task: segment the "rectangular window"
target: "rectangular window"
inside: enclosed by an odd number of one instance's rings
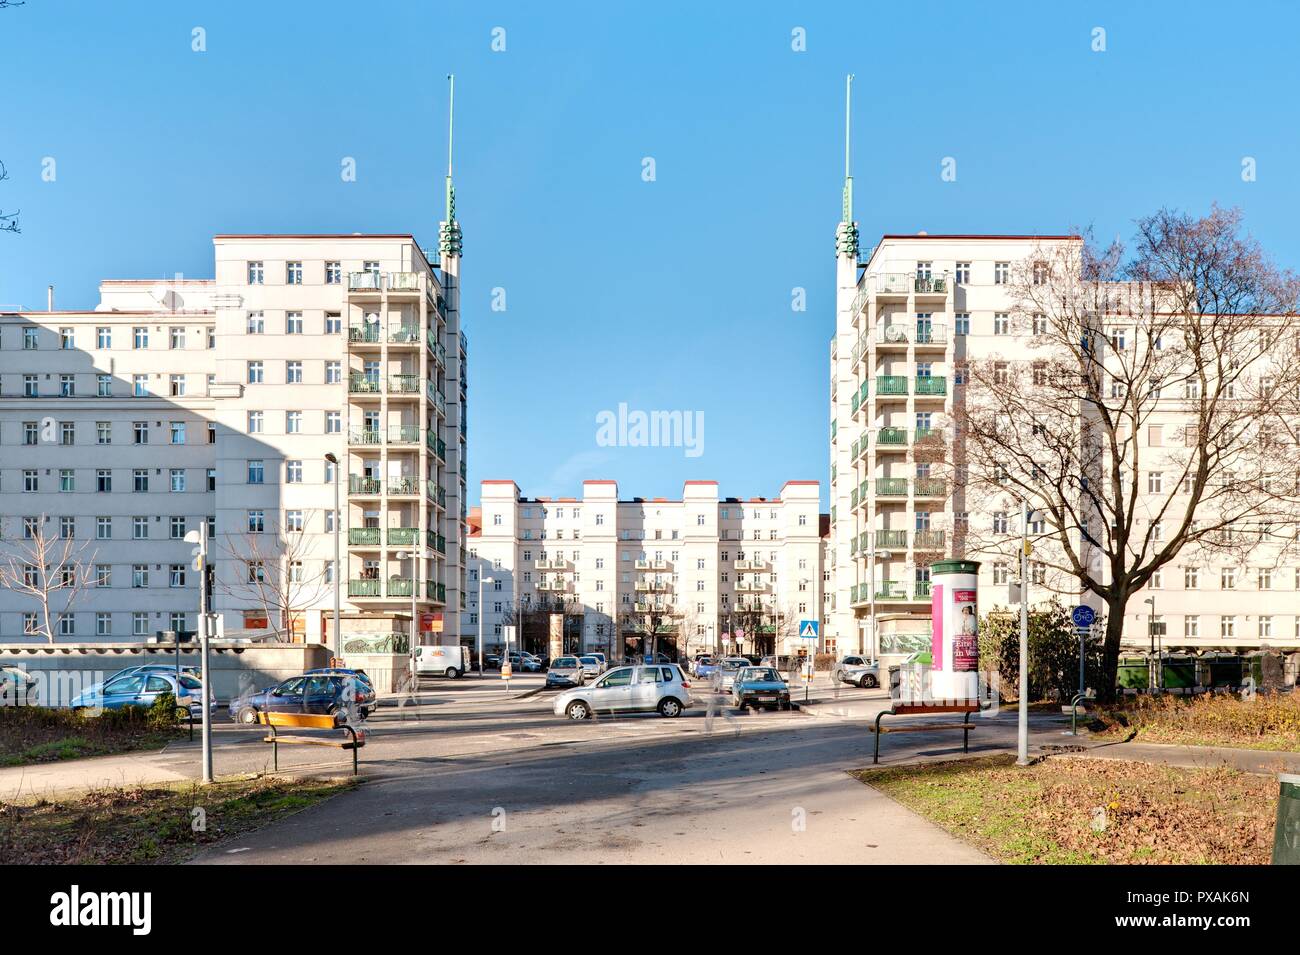
[[[111,422],[105,421],[96,421],[96,428],[97,444],[102,445],[106,445],[111,444],[111,434],[112,436]]]
[[[295,311],[286,312],[286,334],[291,335],[299,335],[303,334],[304,325],[302,313]]]
[[[966,336],[970,334],[970,316],[968,312],[955,313],[954,320],[954,330],[956,335]]]
[[[327,313],[325,315],[325,333],[330,334],[335,334],[341,332],[341,328],[342,322],[340,313]]]
[[[134,443],[138,445],[149,444],[149,426],[147,421],[135,421],[133,424],[133,433]]]
[[[65,397],[71,397],[75,396],[75,376],[68,374],[60,374],[60,396]]]
[[[170,488],[172,492],[180,493],[186,491],[186,471],[183,469],[170,469],[169,475],[170,479]]]
[[[185,328],[173,326],[169,328],[169,347],[174,350],[185,349]]]
[[[132,588],[137,589],[148,588],[148,566],[144,564],[137,564],[132,566]]]
[[[247,531],[250,533],[261,533],[265,531],[265,515],[263,510],[247,510]]]
[[[302,483],[303,479],[303,462],[300,460],[287,460],[285,467],[285,477],[286,483],[295,484]]]
[[[96,519],[96,540],[111,540],[112,536],[112,516],[98,516]]]
[[[183,374],[169,374],[169,392],[171,397],[183,397],[186,393],[186,376]]]
[[[264,315],[261,311],[252,311],[247,314],[246,331],[248,335],[259,335],[264,333],[265,329]]]
[[[261,460],[249,460],[247,463],[247,484],[264,484],[264,462]]]
[[[97,377],[97,393],[98,397],[112,397],[112,376],[109,374],[99,374]]]
[[[147,469],[133,469],[133,492],[140,493],[146,493],[149,489],[149,473]]]
[[[186,584],[185,564],[172,564],[169,568],[169,586],[172,588],[183,588]]]
[[[326,361],[325,366],[325,384],[336,384],[341,383],[341,361]]]
[[[249,285],[261,285],[264,281],[264,266],[262,261],[249,261],[247,264],[247,281]]]
[[[285,428],[285,434],[294,434],[301,433],[302,417],[302,411],[286,411]]]
[[[148,540],[149,536],[148,531],[148,516],[133,516],[132,521],[132,540]]]
[[[304,518],[303,511],[299,510],[287,510],[285,513],[285,530],[288,532],[302,532],[304,528]]]
[[[144,326],[137,326],[133,328],[133,349],[138,350],[148,349],[148,328]]]
[[[957,262],[955,265],[955,280],[956,284],[970,284],[971,276],[971,262]]]
[[[263,412],[259,411],[250,411],[247,416],[248,424],[247,430],[249,434],[263,433]]]
[[[341,284],[342,269],[340,261],[327,261],[325,264],[325,283],[331,285],[336,285]]]
[[[174,445],[182,445],[186,443],[186,423],[174,421],[170,423],[170,443]]]
[[[36,350],[38,346],[36,329],[28,327],[23,329],[23,344],[22,346],[24,350]]]
[[[96,471],[96,491],[99,493],[110,493],[112,489],[112,472],[108,469],[100,469]]]
[[[264,382],[264,369],[262,361],[258,360],[256,361],[248,361],[246,371],[246,380],[248,384],[259,384]]]
[[[38,474],[36,470],[29,469],[23,471],[23,488],[24,492],[37,492],[39,488]]]
[[[147,636],[149,632],[148,612],[132,612],[132,632],[134,636],[140,637]]]
[[[328,411],[325,416],[325,433],[330,434],[334,434],[341,433],[341,412],[335,411]]]
[[[97,327],[96,332],[96,347],[101,350],[111,349],[111,327]]]
[[[38,444],[39,438],[39,422],[23,422],[23,442],[25,445],[34,446]]]
[[[96,622],[96,636],[111,636],[111,614],[107,612],[96,612],[95,616]]]
[[[1008,313],[994,313],[994,319],[993,334],[998,335],[1005,335],[1009,334],[1009,317]]]
[[[59,488],[60,492],[71,492],[75,491],[75,474],[73,469],[60,469],[59,474]]]
[[[183,540],[186,533],[186,518],[183,516],[171,516],[169,523],[169,535],[171,540]]]
[[[994,284],[1004,285],[1009,283],[1009,276],[1010,266],[1009,262],[995,262],[994,267]]]
[[[286,383],[302,383],[303,377],[302,369],[303,365],[302,360],[291,360],[286,362]]]
[[[303,267],[301,261],[290,261],[286,263],[286,284],[293,285],[299,285],[303,284]]]
[[[133,397],[148,397],[149,395],[147,374],[136,374],[132,376],[133,392]]]

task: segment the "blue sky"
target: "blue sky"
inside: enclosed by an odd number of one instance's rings
[[[0,234],[0,303],[40,307],[52,281],[61,307],[92,306],[100,277],[210,276],[214,232],[407,231],[431,245],[440,215],[446,144],[446,72],[457,73],[457,195],[465,239],[463,306],[470,351],[470,500],[481,478],[514,478],[528,494],[575,495],[585,477],[616,478],[622,496],[679,496],[684,479],[716,479],[727,496],[775,495],[785,479],[828,479],[827,345],[833,330],[833,234],[841,203],[843,74],[855,72],[854,163],[857,216],[868,245],[882,232],[1054,232],[1091,224],[1102,237],[1129,233],[1132,219],[1165,204],[1202,213],[1212,201],[1243,208],[1248,226],[1283,265],[1300,266],[1300,236],[1295,229],[1300,128],[1295,121],[1300,14],[1294,4],[1141,3],[845,4],[276,2],[28,2],[0,13],[0,53],[7,66],[0,154],[12,177],[0,185],[0,209],[22,208],[22,235]],[[619,406],[703,413],[704,454],[689,458],[681,448],[598,448],[596,414]],[[340,181],[341,157],[357,157],[358,182]],[[942,157],[957,158],[957,182],[940,181]],[[193,27],[206,29],[207,53],[191,52]],[[807,311],[791,311],[792,288],[807,289]],[[1244,156],[1256,158],[1257,182],[1241,181]],[[57,159],[57,181],[40,180],[45,156]],[[490,310],[492,288],[506,289],[506,311]],[[791,50],[793,28],[806,29],[807,52]],[[1092,52],[1092,29],[1106,29],[1106,52]],[[493,27],[505,28],[505,52],[491,50]],[[656,182],[640,178],[645,156],[655,158]]]

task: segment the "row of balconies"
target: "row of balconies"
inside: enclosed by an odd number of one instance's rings
[[[385,338],[382,326],[377,322],[372,323],[350,324],[348,330],[348,340],[350,344],[359,346],[372,345],[381,345]],[[387,344],[398,346],[416,346],[421,342],[420,326],[415,324],[391,323],[387,326]],[[430,327],[425,333],[424,341],[439,367],[445,372],[446,368],[446,350],[437,337],[434,328]]]
[[[348,598],[353,599],[380,598],[405,598],[410,599],[420,586],[419,581],[406,577],[395,576],[388,578],[386,583],[378,578],[348,579]],[[423,587],[424,599],[445,603],[445,584],[425,580]]]
[[[919,398],[942,398],[947,396],[947,376],[915,376],[911,394]],[[909,396],[907,376],[876,376],[876,399],[892,400]],[[851,413],[855,415],[858,411],[868,407],[869,382],[864,380],[850,399]]]
[[[352,496],[379,496],[383,493],[384,485],[380,479],[350,474],[348,492]],[[414,477],[400,477],[387,481],[387,492],[389,496],[414,496],[420,494],[420,480]],[[431,479],[425,479],[424,484],[424,493],[428,499],[434,501],[441,507],[445,508],[446,493],[444,488]]]
[[[668,592],[671,588],[671,584],[666,581],[649,581],[641,579],[636,581],[634,585],[636,590],[642,592]]]
[[[945,548],[946,531],[931,529],[913,531],[888,529],[863,530],[851,542],[851,554],[862,553],[866,555],[869,551],[882,548],[886,549],[907,550],[910,536],[912,549],[916,551],[941,551]]]
[[[873,598],[878,601],[928,601],[931,595],[931,581],[914,581],[909,589],[905,581],[881,580],[875,583],[874,592],[870,583],[851,584],[850,593],[850,601],[855,604],[868,602]]]
[[[363,527],[348,529],[348,546],[359,547],[378,547],[381,543],[381,538],[386,536],[388,547],[400,546],[407,547],[414,546],[419,536],[419,527],[391,527],[384,529],[377,527]],[[445,555],[445,538],[431,530],[425,530],[425,546]]]
[[[639,559],[635,561],[635,566],[637,570],[665,570],[669,569],[671,565],[669,561],[662,559]]]
[[[937,478],[918,478],[911,480],[904,478],[876,478],[874,491],[876,497],[901,498],[912,496],[916,498],[945,498],[947,494],[947,481]],[[860,504],[866,504],[869,500],[869,481],[865,480],[851,492],[851,507],[855,508]]]
[[[911,430],[890,426],[876,429],[874,445],[877,451],[905,451],[910,447],[926,444],[932,444],[939,439],[942,430],[936,427],[922,428]],[[867,453],[872,446],[871,432],[866,432],[851,443],[851,461],[856,461]]]
[[[873,346],[879,346],[879,350],[905,349],[914,346],[919,350],[945,350],[949,338],[948,327],[923,320],[913,323],[886,323],[877,326],[874,333],[864,332],[855,343],[851,353],[854,365],[869,353]]]

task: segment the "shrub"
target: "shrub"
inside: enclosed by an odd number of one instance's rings
[[[1079,642],[1066,609],[1054,598],[1045,610],[1030,611],[1028,625],[1029,663],[1029,700],[1046,699],[1052,696],[1067,702],[1077,692],[1079,657]],[[1018,696],[1019,664],[1019,612],[996,607],[981,620],[979,642],[981,670],[998,672],[1002,697]],[[1101,674],[1101,642],[1095,639],[1088,642],[1085,676],[1087,686],[1095,689],[1099,686]]]

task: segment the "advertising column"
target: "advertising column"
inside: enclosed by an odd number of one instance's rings
[[[978,611],[977,592],[979,563],[974,561],[952,560],[931,564],[932,624],[932,671],[931,694],[936,699],[974,700],[978,698]]]

